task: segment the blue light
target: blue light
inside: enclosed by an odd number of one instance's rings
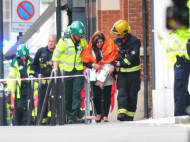
[[[3,43],[3,54],[5,54],[9,49],[15,45],[15,42],[7,40],[4,40]]]

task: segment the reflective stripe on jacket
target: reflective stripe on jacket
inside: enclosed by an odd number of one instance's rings
[[[15,57],[12,62],[9,73],[8,78],[19,79],[20,79],[20,74],[19,67],[17,59],[19,57]],[[7,84],[8,89],[11,90],[12,94],[13,92],[13,98],[15,95],[15,81],[8,81]],[[18,80],[17,83],[17,98],[21,98],[20,97],[21,93],[20,95],[21,80]],[[27,62],[27,74],[29,75],[30,68],[30,64],[32,60],[32,58],[28,57]]]
[[[187,41],[189,38],[190,33],[190,29],[186,30],[182,30],[172,31],[169,33],[168,40],[166,39],[162,39],[160,42],[163,47],[165,47],[166,51],[167,65],[168,66],[173,66],[176,62],[177,61],[176,56],[177,55],[181,57],[183,54],[189,61],[190,59],[188,53],[187,55],[187,50],[186,45]]]
[[[81,38],[79,44],[75,50],[75,46],[71,38],[67,38],[63,40],[62,37],[58,42],[58,44],[57,44],[53,54],[52,61],[56,61],[60,63],[59,64],[60,69],[64,69],[66,71],[72,71],[75,67],[78,70],[83,70],[83,65],[81,57],[81,54],[82,50],[87,48],[87,44],[86,40]]]

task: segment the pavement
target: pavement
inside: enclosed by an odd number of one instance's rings
[[[142,120],[134,121],[134,123],[152,123],[156,124],[154,123],[165,124],[190,124],[190,117],[188,116],[178,116],[176,117],[159,118],[155,118],[157,119],[151,118]]]
[[[174,117],[155,119],[152,118],[144,120],[125,122],[116,121],[107,123],[103,122],[98,124],[93,121],[90,125],[80,124],[70,124],[59,126],[0,126],[0,141],[3,142],[5,141],[8,142],[64,142],[62,141],[69,142],[170,142],[168,141],[177,142],[190,142],[190,125],[189,116],[183,116],[181,117]]]

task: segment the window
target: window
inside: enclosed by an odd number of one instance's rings
[[[3,0],[3,14],[4,22],[10,22],[11,20],[11,1],[9,0]]]
[[[7,39],[8,41],[10,34],[10,30],[11,16],[11,0],[3,0],[3,35],[4,39]]]

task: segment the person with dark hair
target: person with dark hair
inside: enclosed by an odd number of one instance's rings
[[[109,38],[103,34],[104,33],[98,31],[94,33],[89,43],[89,47],[85,50],[82,53],[82,60],[85,66],[91,69],[92,70],[96,71],[96,81],[92,81],[93,99],[95,107],[96,113],[96,122],[101,122],[101,118],[103,117],[103,121],[105,122],[109,122],[108,117],[109,112],[110,108],[111,98],[111,93],[112,85],[114,82],[114,80],[111,74],[112,74],[114,70],[114,66],[110,64],[115,61],[117,59],[118,55],[117,45]],[[101,76],[101,81],[98,76]]]

